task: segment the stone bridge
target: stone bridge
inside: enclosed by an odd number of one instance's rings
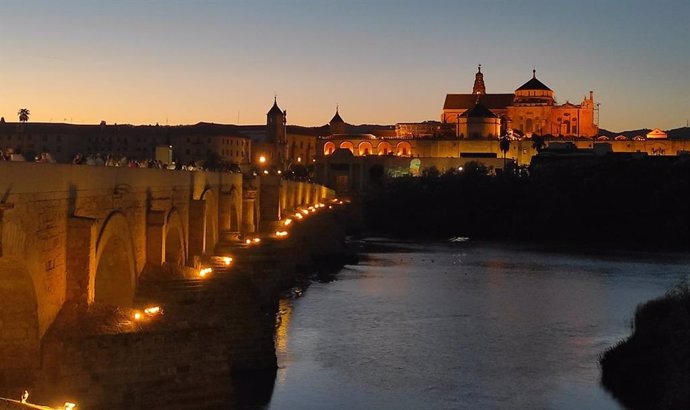
[[[62,309],[68,306],[114,305],[120,307],[131,307],[140,277],[161,272],[184,274],[199,266],[202,261],[246,234],[257,232],[271,233],[284,211],[303,205],[316,203],[333,193],[318,185],[283,180],[270,176],[243,180],[240,174],[177,171],[28,163],[0,162],[0,384],[40,366],[41,340]]]

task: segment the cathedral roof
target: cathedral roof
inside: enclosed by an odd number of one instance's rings
[[[277,106],[277,100],[278,99],[274,98],[274,103],[272,107],[267,114],[267,115],[271,115],[278,114],[283,115],[283,111]]]
[[[536,70],[533,70],[533,78],[518,88],[517,91],[524,90],[541,90],[552,91],[551,89],[536,78]]]
[[[462,113],[459,117],[468,118],[498,118],[498,115],[497,115],[491,111],[485,106],[478,102],[471,108]]]
[[[450,109],[465,110],[474,107],[477,102],[477,95],[471,94],[447,94],[444,105],[444,110]],[[479,96],[478,102],[486,107],[490,109],[504,109],[513,104],[514,94],[510,93],[511,94],[484,94]]]

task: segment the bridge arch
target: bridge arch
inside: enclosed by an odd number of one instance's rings
[[[203,252],[208,255],[213,253],[218,239],[218,220],[219,212],[217,195],[210,188],[205,189],[200,198],[205,201],[205,213],[204,217],[205,221],[205,239]]]
[[[0,375],[4,375],[6,384],[26,383],[30,380],[23,380],[22,375],[30,374],[25,370],[36,369],[40,364],[40,343],[37,298],[34,285],[28,267],[19,258],[5,256],[0,258]]]
[[[186,253],[185,232],[181,217],[176,208],[172,208],[169,212],[166,218],[165,229],[165,239],[164,260],[166,263],[180,266],[184,266],[187,260]]]
[[[93,301],[97,303],[123,307],[128,307],[132,305],[135,288],[136,276],[136,265],[134,248],[128,222],[125,216],[121,212],[115,211],[106,218],[100,231],[96,245],[96,263],[95,276],[93,280],[94,286],[90,287],[94,290]]]

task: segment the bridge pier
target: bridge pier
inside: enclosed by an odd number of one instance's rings
[[[256,196],[257,192],[256,189],[243,189],[242,204],[242,220],[243,224],[242,231],[245,233],[254,233],[256,230],[255,220],[254,213],[255,215]]]
[[[220,233],[219,242],[228,243],[239,241],[239,221],[237,201],[238,194],[236,188],[233,186],[229,191],[221,191],[219,207],[219,223]]]
[[[160,268],[165,260],[165,234],[166,212],[159,210],[148,210],[146,218],[146,262],[154,268]]]
[[[66,261],[66,302],[76,306],[85,307],[94,302],[95,293],[94,282],[96,267],[96,243],[98,235],[98,223],[97,219],[86,217],[70,216],[67,222]]]
[[[188,254],[192,260],[200,258],[204,254],[206,234],[206,222],[205,218],[206,210],[206,201],[192,199],[190,202],[189,215],[189,224],[188,233],[189,237],[188,242]]]

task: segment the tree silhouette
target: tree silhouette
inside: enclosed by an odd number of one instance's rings
[[[30,110],[26,108],[20,108],[18,112],[19,120],[24,123],[28,121],[30,114]]]
[[[531,139],[532,139],[533,144],[532,144],[534,149],[536,149],[538,153],[539,152],[545,147],[545,141],[544,137],[534,134]]]
[[[506,155],[510,148],[510,141],[507,136],[502,136],[499,143],[499,147],[503,154],[503,172],[507,171],[506,170]]]

